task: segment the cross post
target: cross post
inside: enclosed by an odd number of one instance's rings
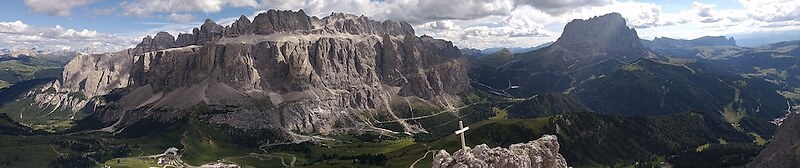
[[[466,152],[466,147],[464,133],[470,128],[468,127],[464,127],[462,121],[459,121],[459,130],[455,131],[455,134],[459,134],[461,139],[462,150],[465,152]]]

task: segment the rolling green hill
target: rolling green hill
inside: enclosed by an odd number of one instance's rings
[[[520,119],[541,117],[578,112],[585,112],[590,111],[585,107],[576,99],[569,95],[554,93],[547,93],[524,99],[518,102],[514,102],[504,110],[509,111],[509,118],[513,118]]]

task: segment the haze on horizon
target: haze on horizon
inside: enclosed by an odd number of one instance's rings
[[[266,0],[137,0],[120,1],[101,0],[19,0],[7,2],[0,12],[0,48],[34,48],[50,50],[79,50],[90,48],[96,52],[116,51],[134,46],[145,36],[161,31],[173,33],[188,32],[194,27],[199,27],[207,17],[222,25],[228,25],[242,14],[252,19],[256,14],[271,9],[294,10],[303,9],[307,14],[323,18],[333,12],[341,12],[367,16],[377,20],[393,19],[408,22],[413,25],[418,35],[427,35],[452,41],[461,48],[519,47],[530,47],[553,41],[559,37],[564,25],[572,19],[584,19],[617,11],[627,19],[629,26],[635,28],[641,38],[669,37],[683,39],[691,39],[709,35],[734,37],[743,46],[756,46],[775,42],[800,39],[800,0],[722,0],[700,1],[680,0],[676,1],[658,0],[466,0],[456,2],[435,0],[306,0],[300,1]]]

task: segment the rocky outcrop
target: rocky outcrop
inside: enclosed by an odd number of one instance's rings
[[[197,37],[193,34],[182,33],[180,34],[179,34],[176,40],[176,46],[178,47],[182,47],[186,46],[195,45],[197,41]]]
[[[142,42],[135,47],[132,51],[131,55],[138,55],[153,51],[161,50],[176,47],[175,37],[170,34],[166,32],[159,32],[153,37],[147,36],[143,38]]]
[[[197,44],[203,44],[206,42],[213,42],[222,37],[223,37],[224,31],[225,29],[220,25],[216,24],[213,20],[209,19],[206,19],[204,23],[200,28],[199,31],[194,31],[194,33],[197,37],[196,45]],[[195,29],[193,30],[197,30],[199,29]]]
[[[111,54],[83,56],[72,61],[65,70],[63,79],[59,80],[60,90],[85,93],[90,97],[107,95],[113,91],[118,99],[111,100],[93,116],[108,125],[106,131],[118,131],[144,118],[173,119],[186,115],[182,111],[200,103],[205,103],[224,112],[206,115],[209,122],[245,129],[268,128],[303,134],[330,133],[335,127],[355,127],[385,131],[372,125],[379,117],[383,120],[398,120],[405,132],[422,132],[422,128],[406,123],[395,116],[390,107],[398,102],[415,101],[445,108],[456,108],[460,102],[457,94],[469,88],[464,59],[457,48],[450,42],[425,36],[417,38],[408,23],[391,21],[377,22],[362,16],[335,14],[321,19],[307,16],[301,11],[270,11],[257,15],[251,23],[246,17],[241,17],[230,26],[223,27],[210,20],[190,34],[179,34],[177,40],[170,40],[160,33],[154,39],[146,38],[135,49]]]
[[[300,10],[296,12],[288,11],[279,11],[271,10],[264,13],[261,13],[254,17],[253,24],[255,27],[255,33],[262,35],[271,34],[276,32],[295,31],[306,32],[312,30],[312,18],[305,14],[303,10]],[[315,22],[317,18],[313,18]]]
[[[225,36],[228,37],[235,37],[241,35],[253,34],[253,30],[254,28],[251,24],[251,22],[246,16],[242,15],[239,19],[234,22],[231,26],[226,27],[225,32]]]
[[[783,167],[796,167],[800,166],[800,114],[796,113],[791,113],[783,122],[774,133],[774,137],[767,146],[767,147],[762,150],[757,157],[750,162],[746,167],[760,168]]]
[[[434,157],[432,168],[448,168],[452,167],[457,168],[546,168],[567,168],[566,160],[558,153],[559,147],[556,135],[544,135],[542,138],[525,143],[513,144],[506,149],[501,147],[489,148],[486,144],[478,145],[473,149],[467,148],[467,151],[462,150],[456,151],[452,156],[444,150],[440,150]]]

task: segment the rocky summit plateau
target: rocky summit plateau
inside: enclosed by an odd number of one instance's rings
[[[372,126],[376,119],[397,120],[402,126],[402,132],[425,132],[424,128],[404,122],[394,114],[391,107],[399,103],[423,103],[442,108],[454,108],[461,104],[458,94],[470,88],[466,72],[466,60],[451,42],[426,36],[418,37],[408,23],[389,20],[381,22],[362,16],[338,13],[322,18],[308,16],[302,11],[285,11],[272,10],[259,14],[251,20],[243,16],[231,24],[222,26],[209,19],[190,34],[171,35],[165,32],[146,37],[134,48],[118,52],[78,56],[66,65],[62,77],[42,88],[42,92],[33,95],[38,105],[91,114],[86,116],[100,121],[101,131],[121,132],[127,127],[143,120],[172,121],[188,116],[187,110],[199,104],[206,104],[223,113],[207,114],[209,122],[242,129],[272,129],[299,135],[322,134],[358,128],[365,131],[394,132]]]

